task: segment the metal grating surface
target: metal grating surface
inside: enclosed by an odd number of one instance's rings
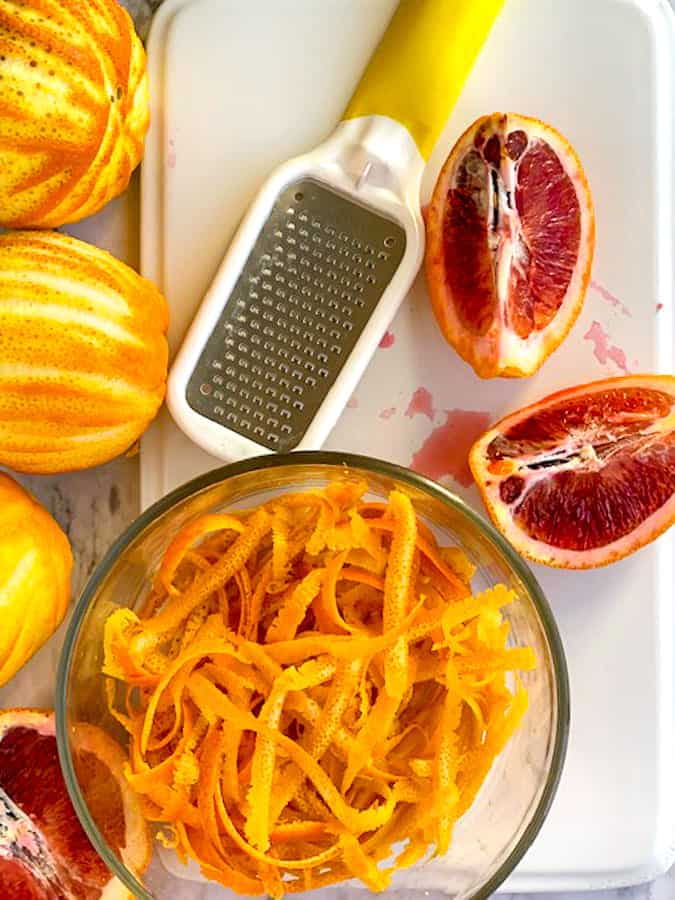
[[[195,411],[271,450],[284,451],[296,448],[348,357],[399,265],[405,249],[405,233],[400,225],[313,180],[305,178],[288,186],[279,196],[187,385],[187,401]]]

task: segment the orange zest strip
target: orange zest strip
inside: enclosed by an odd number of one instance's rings
[[[341,834],[340,843],[343,853],[343,858],[346,866],[354,877],[359,877],[371,891],[380,892],[386,890],[389,886],[391,878],[390,873],[380,870],[372,859],[366,854],[357,838],[353,834]]]
[[[454,693],[449,692],[446,696],[441,721],[439,746],[433,778],[436,797],[443,798],[442,807],[438,811],[438,818],[436,828],[436,852],[439,856],[448,852],[455,817],[454,810],[459,798],[459,793],[455,785],[458,754],[456,732],[461,712],[461,703]]]
[[[282,506],[275,510],[272,526],[272,577],[275,582],[281,582],[285,581],[290,560],[289,534],[290,530],[290,520]]]
[[[326,833],[326,826],[324,822],[300,821],[277,826],[270,836],[272,845],[277,844],[312,842],[321,839]]]
[[[395,523],[385,578],[383,606],[383,630],[386,631],[397,627],[406,615],[411,593],[411,577],[417,537],[417,520],[411,501],[406,495],[398,491],[391,491],[388,509]],[[390,697],[400,699],[406,691],[408,683],[408,645],[402,634],[387,652],[385,658],[385,688]]]
[[[156,635],[180,625],[195,607],[213,592],[224,585],[246,561],[255,550],[262,539],[270,531],[270,520],[268,514],[263,510],[253,513],[246,529],[226,552],[222,558],[206,572],[198,577],[186,593],[172,600],[151,619],[144,622],[144,632],[152,635]]]
[[[352,633],[356,630],[345,622],[338,608],[336,592],[337,583],[349,551],[345,550],[337,554],[329,563],[326,568],[320,593],[315,599],[313,605],[314,613],[319,629],[325,633]]]
[[[345,794],[352,785],[355,778],[360,771],[371,762],[375,745],[378,741],[386,739],[393,722],[399,703],[397,699],[382,691],[378,697],[364,725],[350,748],[347,759],[347,766],[344,773],[342,783],[342,790]]]
[[[153,692],[146,709],[141,736],[141,749],[144,754],[147,750],[155,714],[164,691],[181,670],[189,672],[197,666],[202,658],[209,653],[216,652],[220,654],[226,654],[233,651],[226,643],[205,642],[193,645],[187,654],[180,656],[169,668]]]
[[[348,566],[341,570],[340,577],[345,580],[369,586],[384,592],[384,579],[367,571]]]
[[[226,832],[234,844],[249,856],[267,865],[277,866],[282,869],[302,869],[315,867],[323,865],[338,855],[339,850],[338,846],[332,846],[323,852],[307,858],[293,859],[281,859],[258,851],[244,840],[235,827],[228,812],[221,793],[216,790],[215,801],[219,816]],[[322,837],[326,835],[326,830],[322,823],[313,823],[313,828],[308,830],[305,823],[294,823],[290,825],[282,826],[276,832],[275,844],[290,842],[296,843],[309,837]],[[301,836],[297,825],[302,825],[305,830],[305,836]],[[295,826],[295,833],[288,831]]]
[[[242,568],[235,572],[233,578],[237,586],[239,594],[240,612],[238,632],[242,635],[247,628],[247,624],[251,619],[252,596],[250,578],[244,565]]]
[[[247,802],[249,810],[245,826],[245,834],[251,844],[262,852],[269,848],[269,833],[270,829],[269,812],[275,761],[276,746],[273,742],[259,735],[257,739],[251,767],[251,784],[247,796]],[[286,694],[286,689],[273,688],[259,713],[258,720],[273,729],[278,729]]]
[[[249,639],[255,639],[260,617],[261,611],[266,593],[272,578],[272,570],[269,565],[261,572],[256,586],[251,599],[251,603],[248,611],[249,617],[245,622],[242,634]]]
[[[201,517],[180,530],[167,548],[158,572],[157,580],[168,593],[174,595],[179,593],[172,583],[176,571],[190,548],[200,539],[215,532],[227,530],[242,533],[245,529],[245,525],[239,520],[229,515],[223,514],[210,514]]]
[[[437,570],[444,578],[450,587],[457,592],[457,596],[465,596],[467,592],[467,587],[455,573],[444,561],[431,542],[419,533],[416,539],[416,546],[424,556]],[[393,532],[394,528],[393,524],[385,518],[368,520],[371,527],[377,530],[382,530],[388,532]],[[418,526],[422,523],[418,522]]]
[[[251,769],[251,785],[247,798],[249,813],[246,820],[245,833],[250,842],[260,850],[265,851],[269,846],[270,816],[270,806],[276,749],[274,743],[258,734]],[[271,728],[278,729],[286,697],[289,690],[304,690],[323,683],[335,673],[335,665],[329,661],[318,659],[307,662],[298,671],[291,667],[276,679],[271,691],[258,716],[258,720]]]
[[[266,642],[287,641],[293,639],[304,617],[309,606],[320,591],[325,575],[324,569],[315,569],[308,573],[305,577],[290,594],[268,630],[266,637]]]

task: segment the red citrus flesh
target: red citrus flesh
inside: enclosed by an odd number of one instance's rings
[[[675,377],[644,374],[600,381],[559,392],[503,419],[478,440],[470,452],[470,466],[492,519],[521,554],[554,567],[587,568],[607,564],[632,552],[657,537],[675,521]]]
[[[555,129],[536,119],[514,114],[497,113],[480,118],[459,138],[439,176],[427,214],[426,275],[433,307],[444,336],[481,377],[531,375],[563,340],[579,313],[588,282],[594,246],[594,219],[590,191],[581,165],[572,147]]]
[[[11,710],[0,712],[0,896],[26,900],[118,900],[131,896],[118,880],[114,878],[89,841],[70,802],[58,759],[53,714],[35,710]],[[90,746],[83,747],[77,758],[78,775],[83,785],[93,784],[94,796],[86,790],[88,805],[99,823],[104,822],[104,835],[111,848],[124,855],[130,832],[121,790],[105,762],[111,740],[96,729],[102,749],[101,755]],[[145,862],[147,853],[144,845],[140,850]],[[97,782],[90,782],[90,774],[96,775]],[[84,726],[87,735],[93,726]]]

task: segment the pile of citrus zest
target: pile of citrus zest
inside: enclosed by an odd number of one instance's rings
[[[459,547],[440,547],[404,492],[392,490],[386,503],[365,502],[366,483],[345,479],[318,490],[282,495],[254,511],[206,515],[186,525],[169,545],[140,613],[119,608],[105,623],[104,668],[110,711],[129,735],[128,781],[141,798],[146,819],[158,825],[161,843],[176,850],[180,860],[196,859],[205,875],[242,894],[281,896],[357,877],[372,891],[385,891],[395,870],[448,850],[455,821],[470,807],[492,764],[519,724],[527,708],[527,695],[516,673],[536,666],[531,648],[509,646],[509,626],[501,611],[515,596],[501,584],[472,596],[469,584],[475,570]]]

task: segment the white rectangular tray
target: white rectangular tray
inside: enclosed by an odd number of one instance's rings
[[[433,319],[421,279],[391,326],[390,346],[380,349],[326,445],[422,466],[474,504],[480,505],[462,462],[472,438],[493,419],[555,389],[623,371],[673,371],[673,16],[666,0],[508,0],[430,162],[424,187],[426,197],[455,138],[477,115],[500,109],[536,115],[556,125],[578,150],[590,180],[596,205],[598,242],[592,285],[583,312],[566,342],[533,379],[481,382],[442,340]],[[313,146],[333,128],[394,7],[392,0],[168,0],[157,16],[149,46],[153,109],[142,185],[142,268],[168,295],[172,316],[170,339],[174,350],[211,278],[238,221],[264,176],[281,160]],[[665,870],[675,858],[673,539],[669,536],[609,569],[582,573],[536,570],[557,615],[570,663],[573,711],[568,760],[558,796],[540,836],[505,887],[516,891],[582,889],[618,886],[649,880]],[[219,464],[192,445],[164,415],[142,442],[142,498],[145,506],[187,479]]]

